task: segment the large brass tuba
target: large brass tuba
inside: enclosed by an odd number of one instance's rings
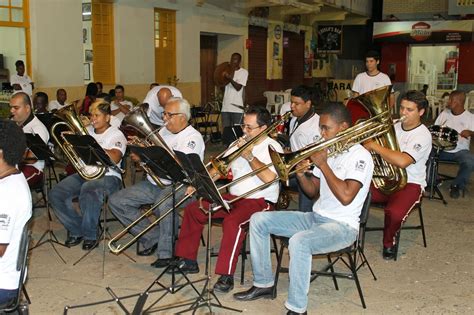
[[[370,117],[366,120],[360,121],[353,126],[339,133],[335,138],[310,145],[298,151],[286,154],[279,153],[270,148],[270,155],[277,172],[282,180],[288,180],[291,169],[296,166],[299,162],[308,158],[316,152],[324,149],[328,149],[328,156],[339,154],[347,150],[352,146],[370,139],[373,139],[383,146],[393,150],[399,150],[388,103],[388,99],[391,90],[391,86],[387,86],[358,96],[354,101],[365,109]],[[377,155],[372,157],[374,158],[374,173],[372,181],[376,187],[386,194],[389,194],[402,188],[406,185],[407,177],[405,170],[388,163]]]
[[[136,138],[137,139],[131,142],[137,144],[147,147],[148,146],[159,146],[163,148],[174,158],[175,154],[167,145],[159,134],[158,131],[153,128],[151,123],[148,118],[141,106],[140,106],[129,112],[123,120],[126,124],[145,136],[143,140]],[[153,180],[159,187],[163,188],[164,185],[156,174],[147,166],[143,163],[142,167],[145,171]],[[175,159],[179,165],[179,160]]]
[[[106,168],[101,166],[89,166],[84,163],[77,154],[72,146],[63,135],[63,132],[72,133],[79,135],[89,135],[88,131],[83,125],[81,120],[75,109],[75,103],[63,107],[55,112],[55,115],[63,121],[56,122],[51,128],[51,135],[63,152],[69,161],[83,179],[88,180],[98,179],[104,175]],[[64,126],[66,128],[60,128],[60,126]]]

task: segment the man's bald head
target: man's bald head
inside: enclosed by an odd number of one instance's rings
[[[164,107],[164,106],[173,95],[172,94],[171,90],[168,88],[161,88],[157,94],[158,98],[158,100],[161,106]]]

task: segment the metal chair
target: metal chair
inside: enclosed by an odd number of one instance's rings
[[[30,220],[24,225],[21,237],[16,267],[16,270],[20,272],[20,274],[17,292],[16,298],[15,298],[0,306],[0,314],[12,312],[16,311],[19,314],[28,314],[28,304],[31,303],[28,295],[24,287],[23,281],[26,275],[26,269],[28,257],[28,248],[30,240],[30,232],[28,227]],[[28,303],[21,302],[21,295],[22,291]]]
[[[326,256],[329,263],[320,270],[311,271],[311,282],[321,276],[328,276],[332,278],[336,290],[339,290],[337,278],[343,278],[353,280],[355,281],[356,285],[363,308],[366,308],[366,304],[364,298],[362,290],[358,277],[357,272],[362,266],[367,265],[374,279],[377,280],[377,279],[367,259],[364,252],[366,225],[370,206],[371,194],[369,192],[362,207],[360,216],[359,233],[353,244],[345,248],[333,252],[314,255],[312,256]],[[280,237],[281,242],[274,282],[273,298],[276,298],[276,294],[279,275],[282,272],[288,272],[288,268],[284,268],[281,266],[281,262],[284,249],[289,247],[289,238],[284,237]],[[340,260],[350,271],[345,273],[335,271],[334,266]],[[331,258],[335,256],[335,259]]]

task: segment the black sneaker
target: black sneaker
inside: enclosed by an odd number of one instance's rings
[[[215,284],[214,287],[214,291],[220,292],[222,293],[226,293],[230,291],[234,288],[234,279],[233,275],[221,275],[218,280]]]
[[[199,273],[199,267],[196,261],[188,259],[180,259],[176,264],[177,267],[184,273],[190,274],[194,274]],[[168,269],[168,273],[171,273],[173,268],[169,268],[171,269]]]
[[[454,199],[458,199],[460,196],[460,190],[458,185],[451,185],[450,190],[450,197]]]
[[[386,260],[394,260],[395,258],[395,246],[392,247],[384,248],[383,249],[383,258]]]

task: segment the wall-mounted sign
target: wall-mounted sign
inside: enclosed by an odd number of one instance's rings
[[[318,41],[317,49],[318,53],[341,53],[342,49],[342,26],[332,25],[318,25],[318,37],[317,41]]]
[[[275,25],[274,29],[274,33],[275,39],[279,40],[281,38],[282,34],[282,29],[280,24],[276,24],[278,25]]]
[[[455,21],[421,21],[415,22],[411,21],[395,22],[382,22],[374,23],[373,37],[375,42],[393,42],[416,43],[435,43],[458,42],[468,42],[473,40],[473,20],[457,20]]]

